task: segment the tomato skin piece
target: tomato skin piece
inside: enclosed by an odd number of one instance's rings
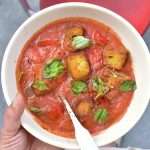
[[[94,39],[96,43],[101,45],[104,46],[106,45],[108,41],[107,37],[98,32],[95,32],[94,37]]]
[[[60,124],[59,126],[62,131],[74,131],[74,128],[71,120],[69,116],[70,115],[66,115],[63,120]]]
[[[28,49],[27,47],[27,49],[24,55],[25,55],[24,62],[25,60],[26,65],[32,66],[30,65],[34,64],[38,64],[42,63],[42,62],[45,57],[44,55],[40,53],[38,46],[34,45],[30,45]]]
[[[100,46],[96,45],[97,46],[94,46],[91,48],[87,50],[86,54],[87,54],[90,65],[91,67],[92,65],[91,69],[93,72],[99,70],[101,67],[102,69],[103,64],[102,55],[102,48]]]
[[[54,103],[53,101],[51,108],[50,109],[46,114],[48,118],[49,119],[53,121],[55,121],[59,119],[63,114],[64,113],[64,109],[63,105],[62,105],[59,103]]]
[[[105,96],[108,100],[112,101],[116,99],[121,93],[118,89],[111,89]]]
[[[50,46],[55,46],[59,45],[59,41],[58,40],[46,39],[44,40],[42,40],[37,43],[37,46],[41,47]]]
[[[106,98],[103,98],[99,99],[99,105],[102,107],[108,108],[110,104],[109,100]]]

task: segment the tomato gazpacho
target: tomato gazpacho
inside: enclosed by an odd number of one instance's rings
[[[74,128],[67,112],[62,102],[59,98],[59,95],[63,95],[68,101],[80,122],[86,128],[93,134],[97,134],[108,127],[121,118],[126,111],[131,101],[136,85],[132,64],[132,59],[130,53],[113,30],[105,24],[92,19],[76,17],[71,17],[58,20],[50,23],[41,29],[29,39],[22,50],[17,63],[16,72],[16,79],[19,92],[25,97],[27,108],[41,127],[54,134],[65,137],[74,137]]]

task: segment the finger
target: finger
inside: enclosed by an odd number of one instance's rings
[[[54,146],[47,144],[41,141],[35,139],[35,140],[32,145],[31,148],[31,150],[63,150],[60,148],[58,148]]]
[[[5,113],[4,116],[4,123],[2,131],[4,134],[8,134],[14,136],[16,134],[20,127],[20,122],[21,116],[24,110],[25,106],[24,100],[22,96],[21,95],[17,95],[12,104],[12,105],[7,108]]]

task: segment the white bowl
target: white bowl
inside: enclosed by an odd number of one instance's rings
[[[96,140],[97,145],[102,146],[116,140],[128,132],[137,122],[141,117],[145,110],[148,104],[150,96],[150,55],[147,47],[142,38],[136,30],[126,20],[109,10],[95,5],[84,3],[63,3],[61,4],[55,5],[45,9],[37,13],[24,22],[21,26],[16,32],[13,36],[8,45],[3,58],[2,67],[1,78],[2,86],[5,98],[8,105],[10,104],[13,98],[17,92],[15,74],[16,62],[20,52],[24,45],[31,36],[37,31],[49,22],[66,17],[78,16],[91,18],[102,22],[111,27],[120,37],[125,46],[129,49],[133,60],[133,64],[137,85],[137,89],[135,93],[131,103],[127,111],[120,121],[114,124],[110,127],[94,137],[95,142]],[[26,130],[37,138],[47,143],[64,148],[76,149],[79,146],[75,140],[61,137],[50,133],[40,127],[35,121],[29,113],[25,109],[25,111],[22,117],[22,125]]]

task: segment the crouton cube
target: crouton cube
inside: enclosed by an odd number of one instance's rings
[[[92,107],[90,103],[91,102],[83,101],[79,103],[77,107],[77,113],[79,116],[83,116],[89,114],[91,110],[91,106]]]
[[[103,61],[104,65],[106,65],[114,69],[120,70],[123,66],[124,65],[127,58],[127,51],[123,51],[109,50],[104,50],[103,55]]]
[[[71,27],[73,28],[68,29],[66,35],[67,36],[70,38],[74,37],[75,36],[82,36],[84,31],[83,28],[79,27]]]
[[[90,71],[90,67],[87,59],[84,53],[75,53],[77,54],[73,54],[69,56],[68,55],[67,62],[68,70],[70,73],[73,79],[78,80],[86,80],[88,78]]]

